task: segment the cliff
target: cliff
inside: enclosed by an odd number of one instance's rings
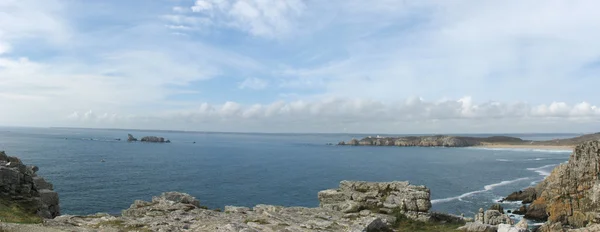
[[[4,208],[3,211],[9,214],[24,214],[30,217],[34,215],[44,218],[53,218],[60,215],[59,202],[58,194],[53,191],[53,185],[45,180],[44,178],[37,175],[38,167],[34,166],[25,166],[18,157],[7,156],[4,151],[0,151],[0,207]]]
[[[536,186],[537,197],[530,206],[527,212],[526,216],[543,219],[547,216],[549,224],[559,222],[565,225],[570,225],[576,227],[583,227],[590,223],[595,223],[600,222],[600,141],[590,141],[577,146],[571,155],[568,162],[560,165],[553,170],[551,174],[542,182]]]
[[[588,134],[572,138],[541,141],[524,140],[516,137],[502,136],[480,137],[456,136],[443,135],[417,136],[390,137],[370,136],[360,139],[353,139],[349,141],[342,141],[337,144],[339,145],[362,146],[399,146],[404,147],[408,146],[429,147],[465,147],[494,144],[495,145],[548,146],[573,146],[587,141],[600,140],[600,133],[593,134]]]
[[[429,147],[433,146],[438,147],[466,147],[480,145],[483,143],[515,143],[520,144],[525,142],[520,138],[501,136],[497,136],[481,138],[477,137],[452,136],[442,135],[434,135],[432,136],[416,136],[394,137],[371,137],[373,136],[366,137],[360,140],[354,139],[347,142],[342,141],[337,145],[367,146],[412,146]]]

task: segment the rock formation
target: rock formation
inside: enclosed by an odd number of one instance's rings
[[[166,139],[162,137],[152,136],[145,136],[140,139],[141,142],[160,143],[170,143],[170,140]],[[139,140],[133,136],[134,135],[128,134],[128,142],[134,142]]]
[[[252,208],[246,207],[225,206],[224,211],[207,209],[195,198],[185,193],[169,192],[152,198],[152,202],[136,201],[119,216],[100,214],[84,216],[63,215],[44,222],[43,229],[54,229],[72,231],[179,231],[185,230],[194,231],[243,231],[247,232],[270,231],[350,231],[354,232],[373,231],[392,231],[391,227],[400,214],[423,221],[464,222],[464,217],[428,212],[431,205],[429,198],[429,190],[423,186],[414,186],[406,182],[376,182],[342,181],[339,188],[319,192],[320,207],[313,208],[299,207],[287,207],[268,205],[258,205]]]
[[[505,198],[501,200],[501,202],[506,201],[521,201],[523,205],[524,204],[528,204],[532,202],[536,199],[537,193],[535,189],[536,188],[530,187],[531,188],[526,188],[526,189],[511,193],[510,195]]]
[[[59,202],[58,194],[53,191],[53,185],[35,173],[40,169],[35,166],[25,166],[18,157],[7,156],[4,151],[0,151],[0,198],[18,204],[44,218],[53,218],[60,215]]]
[[[523,200],[524,204],[532,198],[536,198],[526,209],[525,217],[531,219],[548,221],[537,231],[566,231],[566,228],[584,228],[580,231],[597,231],[595,230],[585,230],[589,228],[597,227],[600,222],[600,141],[588,141],[576,146],[567,163],[561,164],[554,169],[548,177],[533,189],[528,189],[518,192],[512,194],[505,199]]]
[[[128,138],[127,141],[130,142],[138,141],[137,138],[135,138],[132,134],[128,134]]]
[[[538,197],[530,206],[526,215],[532,218],[543,218],[547,216],[549,223],[559,222],[577,227],[582,227],[591,222],[600,222],[600,141],[590,141],[577,146],[571,156],[568,162],[560,165],[553,170],[551,174],[542,182],[536,186]]]
[[[320,191],[318,195],[320,203],[320,207],[348,213],[358,213],[362,210],[368,210],[378,213],[391,214],[398,211],[404,214],[409,218],[422,221],[429,221],[430,215],[426,212],[431,208],[430,195],[430,191],[424,186],[417,186],[411,185],[407,182],[375,182],[353,181],[341,181],[338,189],[332,189]]]
[[[152,136],[146,136],[141,139],[142,142],[146,142],[161,143],[167,143],[171,142],[168,140],[164,140],[166,139],[162,137]]]
[[[483,142],[505,141],[506,142],[521,142],[522,140],[518,138],[496,136],[496,137],[481,138],[471,137],[450,136],[440,135],[435,135],[433,136],[417,136],[395,137],[371,137],[373,136],[366,137],[360,140],[354,139],[348,142],[341,142],[337,145],[351,145],[355,146],[359,145],[364,146],[402,146],[441,147],[464,147],[480,145]]]
[[[400,146],[441,147],[465,147],[489,144],[523,145],[539,145],[537,146],[548,145],[573,146],[582,142],[596,140],[600,139],[600,133],[595,133],[567,139],[559,139],[544,141],[538,141],[524,140],[514,137],[502,136],[480,137],[454,136],[443,135],[421,136],[388,137],[370,136],[360,139],[361,140],[353,139],[348,142],[339,142],[338,145],[364,146]]]

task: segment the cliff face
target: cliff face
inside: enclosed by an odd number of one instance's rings
[[[548,222],[553,223],[559,222],[565,224],[577,227],[582,227],[590,223],[596,223],[600,222],[600,141],[591,141],[576,146],[567,163],[559,165],[552,172],[545,180],[536,186],[537,198],[530,206],[526,215],[531,218],[543,219],[544,217],[548,217]]]
[[[4,151],[0,151],[0,198],[10,202],[15,203],[43,218],[54,218],[60,214],[58,194],[53,191],[53,185],[35,173],[39,170],[36,166],[26,166],[17,157],[7,156]]]
[[[479,145],[483,140],[483,138],[460,137],[450,136],[436,135],[434,136],[418,136],[396,137],[387,137],[379,138],[367,137],[360,140],[354,139],[348,142],[341,142],[337,145],[348,145],[375,146],[409,146],[432,147],[463,147]]]

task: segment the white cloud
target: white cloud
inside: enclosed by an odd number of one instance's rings
[[[257,0],[197,0],[194,5],[189,9],[196,13],[202,15],[202,17],[209,18],[220,26],[233,27],[249,33],[253,35],[271,38],[286,35],[292,28],[295,21],[303,12],[306,6],[302,0],[273,1]]]
[[[265,79],[253,78],[248,78],[238,84],[238,86],[239,89],[248,89],[259,90],[264,89],[268,87],[268,81],[264,80]]]
[[[512,103],[488,102],[476,103],[469,96],[458,100],[450,100],[434,102],[416,98],[390,103],[360,99],[339,99],[333,98],[314,101],[295,101],[287,102],[279,101],[268,104],[258,104],[244,105],[234,102],[227,102],[221,105],[211,105],[205,102],[195,109],[166,113],[132,116],[128,118],[105,114],[101,118],[90,111],[82,114],[76,112],[69,117],[84,121],[103,122],[110,118],[112,124],[125,121],[129,123],[145,119],[148,124],[160,122],[157,127],[174,128],[183,127],[187,129],[204,130],[227,127],[239,131],[251,130],[255,128],[265,132],[298,131],[319,132],[340,131],[344,128],[360,132],[416,133],[437,132],[455,133],[460,132],[518,132],[547,131],[547,123],[565,123],[569,121],[570,125],[584,125],[589,130],[595,130],[588,126],[600,123],[600,109],[588,103],[570,105],[558,102],[547,105],[534,106],[524,103]],[[485,124],[486,131],[482,131],[477,127]],[[507,131],[507,126],[512,129]]]

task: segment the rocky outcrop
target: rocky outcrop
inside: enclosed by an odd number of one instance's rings
[[[370,136],[360,139],[361,140],[353,139],[348,142],[339,142],[338,145],[367,146],[402,146],[439,147],[465,147],[492,144],[517,145],[536,145],[541,146],[548,145],[573,146],[582,142],[591,141],[600,139],[600,133],[595,133],[567,139],[559,139],[544,141],[539,141],[523,140],[516,137],[502,136],[480,137],[456,136],[441,135],[421,136],[386,137],[376,136]]]
[[[549,223],[554,223],[559,222],[563,224],[578,227],[583,227],[590,223],[596,223],[600,222],[600,141],[590,141],[576,146],[568,162],[560,165],[553,170],[551,174],[542,182],[536,186],[536,191],[537,197],[529,207],[525,216],[529,218],[539,219],[543,219],[547,218]]]
[[[139,140],[132,135],[133,134],[128,134],[128,138],[127,141],[130,142],[138,141]]]
[[[337,145],[370,146],[410,146],[433,147],[465,147],[478,145],[486,139],[484,138],[462,137],[452,136],[434,135],[436,136],[418,136],[396,137],[374,137],[370,136],[359,140],[354,139],[348,142],[341,142]]]
[[[515,192],[512,193],[505,198],[502,199],[501,202],[506,201],[521,201],[523,205],[524,204],[528,204],[531,203],[536,199],[537,195],[535,188],[531,187],[530,188],[526,188],[526,189]]]
[[[407,182],[378,182],[342,181],[337,189],[324,190],[318,193],[320,207],[313,208],[299,207],[287,207],[268,205],[258,205],[252,208],[248,207],[225,206],[224,211],[207,209],[194,197],[185,193],[169,192],[152,198],[150,202],[137,200],[119,216],[113,216],[106,214],[99,214],[84,216],[63,215],[44,222],[44,229],[56,229],[70,231],[199,231],[234,232],[306,231],[348,231],[355,232],[378,231],[393,231],[393,226],[399,216],[411,217],[423,221],[449,223],[465,222],[463,217],[427,212],[431,207],[429,190],[425,187],[411,185]]]
[[[427,213],[431,207],[430,196],[430,190],[423,186],[418,186],[410,185],[409,182],[375,182],[353,181],[341,181],[338,189],[323,190],[319,192],[318,196],[320,203],[320,207],[347,213],[358,213],[363,210],[368,210],[376,213],[391,214],[395,212],[399,212],[414,220],[427,221],[431,220],[431,215]]]
[[[162,137],[152,136],[146,136],[141,139],[142,143],[143,142],[164,143],[170,143],[170,140],[166,140],[166,139]]]
[[[43,218],[53,218],[60,215],[59,200],[58,194],[53,191],[53,185],[35,173],[40,169],[35,166],[25,166],[18,157],[7,156],[4,151],[0,151],[0,198],[19,205]]]
[[[145,136],[140,139],[141,142],[160,143],[170,143],[170,140],[166,139],[162,137],[152,136]],[[133,136],[134,135],[128,134],[128,142],[134,142],[139,140]]]
[[[354,214],[348,214],[341,211],[324,208],[287,207],[268,205],[258,205],[252,208],[242,207],[226,206],[224,212],[210,210],[200,206],[200,202],[188,194],[175,192],[169,192],[153,198],[151,202],[135,201],[130,208],[123,211],[121,216],[113,216],[106,214],[100,214],[85,216],[64,215],[45,222],[46,227],[63,229],[71,231],[86,231],[92,229],[104,231],[188,231],[233,232],[243,231],[248,232],[271,231],[386,231],[395,222],[396,218],[392,216],[365,211]]]

